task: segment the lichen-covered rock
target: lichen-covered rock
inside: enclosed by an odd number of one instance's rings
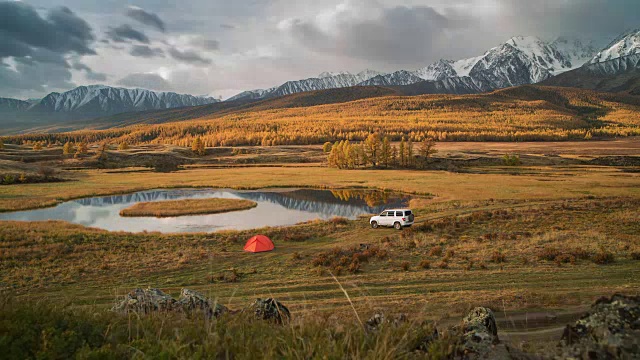
[[[382,324],[393,324],[394,326],[398,326],[408,321],[408,317],[407,314],[400,314],[388,320],[383,313],[375,313],[371,318],[367,320],[365,324],[365,328],[369,331],[374,331],[378,329]]]
[[[590,311],[574,324],[566,327],[562,337],[559,358],[574,358],[607,359],[617,358],[628,359],[640,359],[640,297],[626,296],[617,294],[609,298],[601,298],[592,306]]]
[[[116,305],[112,310],[119,312],[126,313],[131,312],[148,313],[156,311],[170,311],[174,309],[175,299],[158,289],[152,288],[145,289],[137,288],[127,294],[122,302]]]
[[[490,309],[483,307],[477,307],[470,312],[463,320],[462,325],[462,347],[465,354],[471,353],[480,357],[484,357],[494,350],[495,346],[499,341],[497,331],[497,327],[494,315]]]
[[[285,306],[276,300],[272,298],[262,299],[258,298],[249,308],[254,312],[256,318],[264,320],[270,320],[280,324],[290,321],[291,316],[289,311],[286,306]]]
[[[178,310],[188,312],[196,310],[202,311],[209,317],[218,317],[229,311],[225,306],[216,302],[212,302],[211,300],[200,293],[199,292],[187,289],[182,289],[180,297],[175,304],[175,309]]]

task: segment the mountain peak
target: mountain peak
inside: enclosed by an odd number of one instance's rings
[[[325,72],[327,71],[320,73],[318,76],[318,78],[322,79],[327,78],[344,75],[351,75],[351,73],[347,72]]]
[[[640,29],[635,29],[625,33],[615,39],[597,54],[588,62],[591,64],[603,62],[624,56],[626,56],[640,53]]]

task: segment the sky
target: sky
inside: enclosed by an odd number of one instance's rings
[[[52,91],[65,91],[80,85],[102,84],[227,98],[245,90],[268,88],[287,81],[313,77],[325,71],[359,71],[369,69],[387,72],[403,69],[415,70],[443,58],[455,60],[478,55],[514,36],[537,36],[547,40],[562,36],[592,41],[601,46],[626,31],[640,27],[640,0],[309,0],[133,0],[38,0],[0,1],[0,96],[24,99],[41,97]]]

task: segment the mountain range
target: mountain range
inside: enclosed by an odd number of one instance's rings
[[[443,59],[417,70],[399,70],[388,74],[367,69],[354,75],[348,72],[325,72],[313,78],[292,81],[267,89],[245,91],[217,105],[218,99],[139,89],[118,88],[101,85],[82,86],[63,93],[52,93],[39,100],[23,100],[0,98],[0,125],[5,133],[54,124],[73,122],[76,129],[79,121],[109,117],[105,124],[124,122],[129,123],[139,116],[132,112],[145,112],[144,118],[153,121],[154,111],[164,118],[173,118],[176,112],[167,109],[196,107],[182,112],[203,114],[209,108],[202,105],[216,105],[209,110],[216,112],[238,107],[242,105],[304,92],[361,87],[378,87],[361,92],[356,92],[358,96],[391,92],[404,95],[435,94],[470,94],[491,91],[508,87],[537,83],[556,86],[568,86],[607,91],[624,91],[630,94],[639,94],[638,86],[640,47],[640,30],[634,30],[618,37],[603,49],[598,50],[592,45],[562,37],[548,43],[535,37],[514,37],[479,56],[458,60]],[[326,97],[332,99],[339,93],[331,93]],[[341,93],[340,98],[352,98]]]

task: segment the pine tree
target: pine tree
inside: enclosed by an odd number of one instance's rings
[[[365,148],[367,156],[369,161],[374,167],[378,165],[380,153],[380,137],[377,133],[373,133],[368,136],[365,142]]]
[[[389,167],[391,159],[391,146],[389,140],[387,136],[385,136],[382,143],[380,158],[385,167]]]
[[[392,146],[391,155],[391,161],[394,167],[397,167],[398,165],[398,148],[394,145]]]
[[[405,139],[406,138],[402,137],[399,147],[399,158],[400,166],[402,167],[406,167],[406,144]]]
[[[63,147],[63,154],[66,155],[70,155],[74,153],[75,152],[75,148],[72,142],[66,142],[64,146]]]
[[[429,161],[431,157],[431,155],[435,154],[437,151],[435,148],[436,144],[434,140],[431,138],[425,138],[421,144],[419,151],[423,161],[423,167],[427,168],[426,167],[426,165]]]
[[[199,156],[202,156],[206,154],[205,147],[204,143],[200,137],[198,137],[193,140],[191,148],[194,153]]]
[[[407,167],[413,167],[414,165],[414,154],[413,143],[410,137],[409,139],[406,146],[407,152],[406,160],[407,162]]]
[[[86,154],[88,151],[88,147],[86,143],[84,142],[80,142],[77,147],[76,154],[77,155]]]
[[[332,143],[330,142],[325,142],[323,146],[323,151],[324,153],[328,153],[330,152],[332,147]]]

